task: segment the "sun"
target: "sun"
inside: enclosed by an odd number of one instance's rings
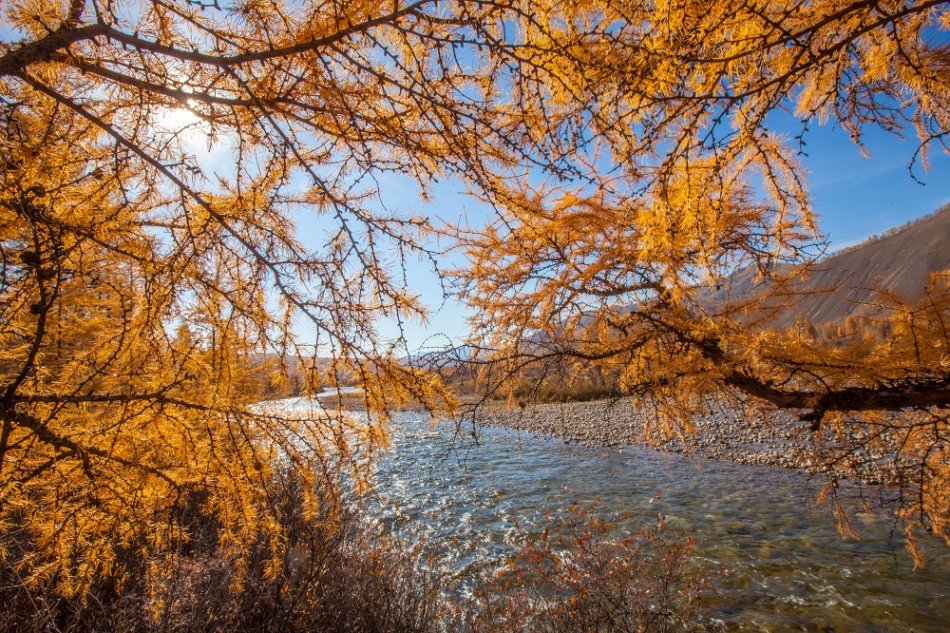
[[[192,149],[208,149],[212,131],[209,123],[187,108],[183,107],[161,107],[156,113],[153,126],[156,133],[164,137],[173,138],[185,148]]]

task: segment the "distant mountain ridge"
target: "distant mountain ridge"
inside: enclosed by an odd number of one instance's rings
[[[898,295],[911,304],[922,299],[931,273],[950,269],[950,205],[946,205],[932,214],[830,255],[818,261],[810,275],[792,287],[797,296],[769,322],[775,327],[788,327],[801,318],[818,325],[855,316],[871,316],[879,310],[873,304],[880,298],[875,289],[883,289]],[[736,272],[725,286],[729,289],[716,294],[712,302],[721,301],[727,294],[734,299],[751,294],[762,288],[764,282],[756,279],[754,270],[747,269]]]

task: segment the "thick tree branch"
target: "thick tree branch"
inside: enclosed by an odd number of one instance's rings
[[[914,377],[868,387],[857,386],[834,389],[825,392],[809,391],[788,391],[776,388],[768,383],[737,370],[724,371],[724,382],[741,390],[751,396],[764,400],[777,407],[785,409],[810,409],[809,413],[800,416],[803,421],[811,421],[816,430],[826,412],[897,411],[910,408],[929,407],[950,407],[950,374],[936,377]]]
[[[807,409],[811,412],[802,415],[800,419],[812,422],[812,428],[816,430],[826,412],[896,411],[914,407],[950,407],[950,371],[936,376],[914,376],[873,385],[844,387],[825,391],[803,390],[786,390],[739,368],[717,342],[707,340],[698,342],[703,355],[721,367],[723,380],[727,385],[737,388],[749,395],[784,409]]]
[[[20,74],[32,64],[49,60],[57,53],[78,42],[102,36],[136,50],[149,52],[186,62],[224,69],[256,62],[287,58],[322,48],[341,41],[352,35],[387,24],[413,13],[434,0],[418,0],[399,9],[371,19],[351,24],[326,36],[287,46],[270,48],[233,55],[224,55],[177,48],[121,31],[108,24],[95,24],[72,29],[73,20],[68,20],[63,27],[41,39],[21,45],[0,58],[0,76]],[[75,21],[82,15],[80,11]]]
[[[47,61],[57,53],[67,48],[72,44],[104,35],[110,31],[110,26],[103,24],[95,24],[76,28],[61,28],[40,39],[24,44],[19,45],[0,57],[0,76],[7,76],[19,74],[25,69],[34,64]]]

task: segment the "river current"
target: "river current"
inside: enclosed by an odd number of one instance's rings
[[[945,631],[950,624],[950,549],[940,543],[924,542],[928,567],[915,570],[894,523],[856,508],[851,520],[861,540],[843,540],[828,505],[816,506],[815,499],[824,482],[794,471],[762,466],[750,466],[653,451],[641,447],[590,448],[509,430],[479,427],[475,438],[470,424],[431,424],[423,414],[400,413],[393,423],[391,450],[380,460],[375,480],[378,519],[415,535],[436,558],[441,570],[464,589],[477,573],[499,567],[522,536],[549,524],[544,515],[565,510],[574,502],[595,502],[597,515],[614,520],[618,537],[650,526],[662,513],[667,527],[697,536],[699,564],[716,571],[710,614],[734,631]]]

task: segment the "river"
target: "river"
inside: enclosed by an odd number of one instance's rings
[[[391,450],[380,460],[375,480],[378,519],[416,535],[436,558],[440,568],[463,592],[477,573],[500,566],[521,535],[546,526],[545,514],[566,509],[574,502],[597,501],[596,513],[616,521],[617,536],[649,526],[662,513],[666,526],[697,536],[699,562],[711,569],[725,572],[714,577],[715,593],[710,596],[711,617],[723,622],[730,631],[944,631],[950,622],[950,549],[938,542],[925,542],[927,568],[915,570],[892,521],[858,511],[852,516],[861,541],[846,541],[841,537],[829,507],[814,504],[823,482],[791,470],[701,459],[636,447],[590,448],[504,429],[479,427],[475,441],[469,424],[459,434],[451,423],[430,424],[424,414],[400,413],[394,419]]]

